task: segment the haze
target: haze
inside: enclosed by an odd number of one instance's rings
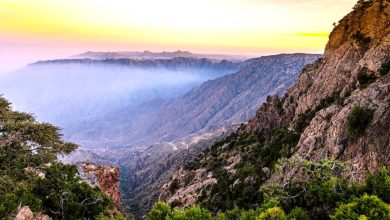
[[[182,49],[200,53],[220,53],[258,56],[283,52],[322,52],[333,23],[350,11],[356,1],[352,0],[331,0],[327,1],[311,0],[288,1],[284,0],[170,0],[163,1],[155,0],[114,0],[110,1],[98,0],[34,0],[1,0],[0,5],[0,72],[6,72],[38,60],[47,59],[64,58],[87,50],[98,51],[150,50],[155,51]]]

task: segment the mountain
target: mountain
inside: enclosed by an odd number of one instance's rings
[[[210,54],[196,54],[186,51],[177,50],[172,52],[157,52],[145,51],[141,52],[135,51],[129,51],[107,52],[98,52],[88,51],[84,53],[77,55],[71,57],[70,59],[92,59],[96,60],[117,59],[128,59],[143,60],[166,59],[170,59],[179,57],[188,58],[205,58],[216,61],[221,60],[243,61],[249,58],[245,56],[232,55]]]
[[[305,67],[296,81],[283,96],[271,96],[257,111],[255,117],[222,141],[216,143],[174,174],[171,180],[163,186],[160,198],[172,206],[182,208],[198,204],[216,213],[226,210],[231,210],[237,208],[252,211],[282,213],[291,211],[297,206],[313,219],[328,219],[332,213],[341,214],[348,205],[357,207],[357,201],[367,200],[367,194],[377,195],[378,201],[388,201],[388,191],[382,193],[378,191],[381,186],[388,190],[380,179],[387,175],[385,170],[380,171],[381,167],[390,165],[389,140],[390,122],[390,25],[390,2],[378,1],[359,1],[352,12],[343,18],[331,33],[323,58]],[[344,214],[351,217],[352,212]],[[378,181],[375,186],[372,181]],[[360,195],[363,200],[357,200]],[[344,206],[338,205],[350,202]]]
[[[86,143],[89,139],[100,143],[109,138],[111,144],[116,146],[145,145],[151,144],[161,141],[172,141],[212,131],[231,124],[245,121],[253,117],[259,104],[265,101],[267,96],[271,94],[283,94],[294,81],[305,64],[314,62],[320,55],[302,54],[280,54],[282,55],[267,56],[245,61],[240,71],[207,81],[183,95],[169,100],[156,100],[138,106],[134,109],[129,108],[114,112],[100,119],[82,122],[81,126],[72,128],[74,134],[70,139],[78,143]],[[152,108],[157,104],[159,108]]]

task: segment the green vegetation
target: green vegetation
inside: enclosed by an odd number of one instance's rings
[[[374,74],[368,74],[368,70],[367,67],[364,67],[358,72],[357,79],[359,83],[359,87],[360,89],[364,89],[368,87],[371,84],[376,81],[377,78],[376,77]]]
[[[253,204],[257,204],[262,201],[262,193],[258,190],[258,186],[264,182],[269,177],[262,170],[263,168],[270,169],[280,157],[287,157],[291,155],[293,146],[295,147],[299,139],[299,135],[293,131],[289,131],[286,127],[280,127],[266,134],[260,135],[235,134],[238,140],[227,144],[222,142],[221,145],[216,145],[211,148],[207,159],[199,160],[198,163],[212,171],[219,184],[213,185],[209,190],[205,190],[200,196],[199,201],[201,205],[213,211],[233,209],[235,207],[247,209],[254,208]],[[236,173],[229,173],[224,167],[228,165],[227,160],[220,157],[226,149],[231,149],[240,154],[241,158],[239,162],[234,166]]]
[[[265,212],[263,212],[259,215],[258,220],[286,220],[285,212],[280,208],[278,207],[268,208]]]
[[[173,210],[166,204],[162,202],[158,202],[149,214],[147,219],[151,220],[170,219],[195,219],[236,220],[283,219],[290,220],[325,219],[390,219],[390,205],[387,203],[390,190],[390,168],[383,168],[376,174],[369,175],[363,184],[358,183],[346,177],[354,174],[348,165],[336,160],[328,159],[317,162],[309,161],[297,158],[279,160],[276,167],[276,172],[284,172],[284,170],[294,169],[298,172],[299,178],[286,179],[282,184],[272,184],[258,185],[263,198],[256,209],[246,209],[234,208],[222,212],[221,209],[217,210],[212,214],[206,209],[198,206],[186,208],[182,211],[177,210]],[[185,216],[184,218],[174,217],[172,216]]]
[[[340,205],[335,211],[333,215],[331,215],[331,219],[335,219],[339,220],[350,219],[390,219],[390,205],[384,202],[376,196],[370,196],[366,194],[359,198],[355,199],[349,203]]]
[[[372,120],[373,116],[373,111],[364,106],[360,105],[355,105],[352,109],[347,118],[347,124],[348,134],[350,138],[355,138],[364,133],[365,130]]]
[[[357,32],[353,34],[352,37],[355,40],[359,43],[363,45],[363,46],[367,46],[369,43],[370,45],[371,39],[370,37],[366,37],[363,33],[359,32]]]
[[[213,219],[212,216],[211,212],[205,209],[195,206],[187,208],[183,211],[178,210],[176,209],[172,210],[168,205],[162,202],[157,202],[153,208],[148,214],[146,218],[148,220],[209,220]]]
[[[293,209],[292,209],[290,213],[287,215],[287,219],[292,220],[309,220],[310,218],[308,212],[302,208],[298,207],[297,207]]]
[[[95,219],[99,217],[111,217],[114,206],[111,200],[102,192],[97,188],[93,188],[85,183],[81,182],[75,166],[61,164],[57,160],[57,154],[66,154],[72,152],[77,146],[71,143],[63,142],[58,128],[46,123],[40,123],[36,121],[32,115],[12,110],[8,101],[0,96],[0,219],[11,219],[16,212],[18,206],[29,206],[33,212],[42,212],[56,219]],[[115,216],[121,216],[118,212]]]

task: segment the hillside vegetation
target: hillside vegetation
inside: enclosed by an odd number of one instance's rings
[[[59,129],[49,124],[37,122],[32,115],[25,113],[11,110],[10,103],[5,99],[0,96],[0,219],[12,219],[16,215],[17,209],[23,206],[28,206],[37,215],[44,214],[49,216],[54,219],[99,219],[112,218],[123,219],[122,215],[114,209],[114,203],[98,188],[93,188],[87,183],[81,181],[76,167],[71,165],[66,165],[57,161],[57,154],[68,154],[78,147],[74,144],[62,141]]]

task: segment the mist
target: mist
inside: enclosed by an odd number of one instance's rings
[[[13,106],[16,110],[33,113],[39,121],[50,122],[64,129],[63,133],[67,133],[67,129],[76,123],[101,117],[111,112],[126,108],[133,109],[142,103],[168,99],[178,96],[207,80],[212,79],[229,72],[225,70],[214,70],[204,71],[204,69],[190,68],[171,68],[159,67],[147,68],[99,63],[76,63],[72,62],[56,63],[49,62],[29,65],[18,71],[0,75],[0,94],[12,102]]]

